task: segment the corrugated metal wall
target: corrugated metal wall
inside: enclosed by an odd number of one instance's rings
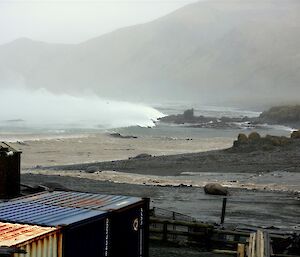
[[[18,245],[15,246],[26,251],[28,253],[24,254],[15,254],[12,256],[17,257],[61,257],[63,256],[62,251],[62,244],[63,236],[61,233],[57,232],[53,232],[49,234]]]
[[[14,254],[13,257],[62,257],[62,244],[63,236],[61,232],[58,228],[52,227],[43,227],[34,225],[20,224],[8,223],[0,222],[0,247],[9,247],[21,249],[26,251],[26,254]]]

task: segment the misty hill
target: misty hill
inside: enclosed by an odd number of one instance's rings
[[[258,118],[258,122],[264,123],[275,124],[279,124],[288,125],[296,127],[296,128],[300,126],[300,105],[295,105],[293,106],[277,106],[273,107],[268,110],[263,112]]]
[[[76,45],[49,44],[22,39],[0,46],[0,87],[23,83],[32,88],[44,87],[55,92],[80,93],[84,90],[94,91],[101,96],[106,96],[120,99],[152,101],[167,99],[191,100],[206,103],[238,104],[257,105],[280,104],[288,102],[298,102],[300,93],[300,2],[296,0],[266,0],[262,1],[250,0],[212,0],[205,2],[200,2],[186,6],[166,16],[149,23],[124,28]]]

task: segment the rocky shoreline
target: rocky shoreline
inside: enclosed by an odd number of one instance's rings
[[[246,128],[253,129],[259,129],[264,128],[264,124],[275,125],[280,125],[287,126],[293,128],[300,128],[300,105],[294,105],[292,106],[283,106],[273,107],[268,110],[263,112],[257,117],[212,117],[200,115],[201,116],[194,116],[194,109],[190,109],[186,110],[183,114],[171,115],[166,116],[159,119],[159,122],[175,124],[179,125],[183,125],[187,127],[200,128],[228,129]]]

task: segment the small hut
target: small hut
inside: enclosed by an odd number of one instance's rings
[[[16,197],[20,195],[20,167],[21,151],[16,150],[5,142],[0,142],[0,199],[8,199]]]

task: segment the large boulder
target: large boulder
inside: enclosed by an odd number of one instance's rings
[[[204,190],[206,194],[217,195],[224,195],[224,196],[228,195],[228,191],[226,187],[225,187],[220,184],[216,183],[209,183],[205,185]]]

